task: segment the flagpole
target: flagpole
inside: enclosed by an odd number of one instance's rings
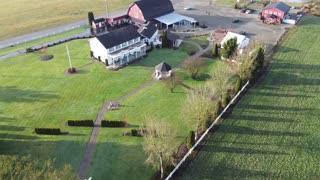
[[[70,67],[71,72],[72,70],[72,65],[70,56],[69,52],[68,45],[66,45],[67,53],[69,61]]]
[[[108,5],[107,0],[105,0],[105,4],[106,8],[107,18],[109,18],[109,16]]]

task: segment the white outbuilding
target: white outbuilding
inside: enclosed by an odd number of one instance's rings
[[[238,49],[242,49],[248,45],[250,40],[250,39],[243,35],[237,33],[231,32],[227,32],[227,33],[223,39],[222,38],[221,45],[222,45],[229,40],[233,38],[237,38],[237,41]]]

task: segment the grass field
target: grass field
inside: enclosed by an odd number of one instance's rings
[[[195,160],[184,169],[177,178],[184,179],[224,179],[320,179],[320,153],[319,149],[320,143],[319,119],[320,115],[320,72],[320,63],[319,59],[320,53],[320,38],[318,34],[320,26],[320,17],[305,16],[298,27],[289,33],[288,39],[284,42],[278,52],[273,56],[271,69],[264,79],[253,88],[240,102],[235,108],[233,112],[224,122],[222,126],[215,134],[211,136],[201,148]]]
[[[69,1],[61,0],[48,1],[36,0],[12,0],[10,1],[1,1],[0,6],[1,9],[0,14],[0,40],[11,37],[40,30],[45,29],[77,20],[86,19],[88,11],[93,11],[95,15],[97,15],[105,13],[105,0],[80,0],[67,0]],[[126,9],[134,0],[108,0],[109,11],[114,11],[122,9]]]
[[[81,68],[79,74],[68,76],[63,73],[69,66],[65,49],[65,44],[49,48],[46,53],[55,55],[54,60],[46,61],[38,60],[43,53],[34,53],[21,55],[13,58],[0,61],[0,154],[5,155],[13,154],[18,155],[28,155],[37,160],[56,159],[56,166],[60,166],[66,163],[71,164],[77,172],[80,165],[92,128],[81,128],[69,127],[64,124],[70,119],[80,120],[85,119],[95,120],[97,113],[105,101],[118,99],[151,80],[151,76],[155,65],[165,60],[173,66],[180,64],[189,55],[179,50],[161,49],[152,51],[147,58],[117,71],[108,71],[102,66],[98,64],[87,64],[92,62],[87,53],[89,48],[87,40],[77,40],[68,43],[74,67]],[[140,177],[147,179],[153,174],[154,170],[144,164],[145,156],[141,148],[141,138],[122,137],[122,129],[103,129],[98,141],[97,152],[89,174],[102,180],[106,176],[112,179],[117,179],[135,174],[132,178],[139,179]],[[162,88],[161,84],[156,84],[127,100],[123,103],[141,103],[141,106],[148,106],[145,100],[150,96],[146,94],[163,94],[169,98],[175,98],[175,104],[181,103],[183,93],[169,93],[169,90]],[[64,131],[68,131],[69,135],[59,136],[39,136],[32,133],[35,127],[45,127],[60,128]],[[141,119],[133,119],[132,123],[137,125],[142,123]],[[150,106],[150,113],[159,110],[157,106]],[[143,114],[140,108],[130,111]],[[165,114],[169,107],[165,107],[160,113]],[[177,109],[173,109],[171,115],[178,111]],[[167,100],[162,99],[162,106]],[[178,92],[183,92],[182,87]],[[158,96],[158,100],[162,97]]]
[[[73,35],[81,33],[86,31],[87,29],[86,27],[82,27],[73,30],[58,34],[50,36],[36,40],[25,43],[20,44],[12,47],[8,47],[6,48],[0,49],[0,56],[13,52],[21,50],[25,50],[27,48],[35,46],[46,43],[57,40]]]
[[[210,36],[206,35],[202,35],[204,36],[193,36],[185,39],[188,40],[189,40],[194,42],[198,44],[202,47],[205,48],[209,45],[209,41],[206,39]]]

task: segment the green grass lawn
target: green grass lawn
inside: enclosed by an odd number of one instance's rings
[[[292,31],[287,39],[272,59],[271,71],[252,89],[248,93],[235,108],[232,114],[224,122],[221,128],[207,140],[205,144],[199,149],[199,153],[193,162],[182,171],[177,179],[209,179],[213,177],[219,179],[318,179],[320,175],[319,167],[320,163],[320,134],[319,127],[320,98],[319,94],[320,88],[320,63],[319,59],[320,53],[320,37],[317,33],[320,27],[320,17],[306,16],[296,30]]]
[[[190,56],[190,54],[194,54],[198,52],[199,52],[199,48],[196,46],[192,44],[183,42],[182,43],[179,48],[179,50],[180,50],[189,54]]]
[[[130,128],[117,129],[111,128],[103,128],[99,137],[99,143],[93,159],[89,174],[95,174],[94,178],[101,179],[104,177],[108,177],[112,179],[150,179],[151,175],[155,172],[151,167],[144,164],[146,157],[143,150],[143,138],[122,136],[123,132],[129,131]],[[133,125],[133,128],[138,128],[144,124],[146,117],[152,117],[166,121],[169,124],[176,130],[178,136],[177,141],[182,142],[187,135],[188,129],[180,113],[183,107],[184,101],[188,90],[182,87],[178,87],[173,94],[160,80],[140,92],[124,101],[121,105],[120,110],[106,112],[105,119],[110,120],[126,120]]]
[[[53,27],[64,24],[70,22],[78,20],[86,19],[88,11],[93,11],[96,16],[102,14],[106,14],[106,8],[104,0],[94,0],[96,1],[88,0],[67,0],[69,1],[61,0],[48,1],[36,0],[13,0],[9,1],[1,1],[0,5],[1,9],[0,14],[0,40],[1,40],[19,35]],[[132,0],[108,0],[109,11],[115,11],[125,9],[134,1]]]
[[[210,79],[210,75],[217,69],[226,69],[226,70],[231,68],[228,64],[221,60],[216,59],[218,58],[213,59],[207,58],[202,58],[207,62],[207,66],[200,74],[200,78],[199,76],[196,80],[192,79],[188,72],[186,70],[182,69],[181,68],[177,70],[178,73],[181,77],[184,83],[192,87],[197,87],[203,85]]]
[[[148,53],[148,55],[145,59],[134,64],[132,65],[135,66],[141,66],[153,68],[151,69],[154,70],[154,67],[164,61],[168,63],[170,66],[174,67],[178,65],[185,60],[188,56],[185,52],[178,50],[166,49],[168,48],[158,49],[154,48],[152,52]]]
[[[81,33],[86,31],[87,29],[87,27],[82,27],[73,30],[58,34],[50,36],[36,40],[25,43],[20,44],[12,47],[8,47],[6,48],[0,49],[0,56],[13,52],[20,50],[24,50],[27,48],[50,42],[53,41],[73,35]]]
[[[54,59],[47,61],[40,61],[41,52],[25,54],[1,61],[0,64],[0,154],[31,155],[32,158],[40,160],[56,159],[56,166],[61,166],[66,163],[71,164],[77,172],[80,165],[92,128],[85,128],[69,127],[64,124],[70,119],[80,120],[85,119],[95,120],[97,114],[105,101],[118,99],[151,80],[154,66],[164,60],[174,66],[178,65],[189,56],[184,51],[165,49],[155,50],[148,54],[147,58],[117,71],[109,71],[99,64],[91,64],[80,69],[79,74],[68,76],[63,73],[69,65],[65,48],[66,43],[48,49],[46,53],[54,55]],[[129,175],[139,170],[133,178],[139,179],[141,177],[147,179],[155,172],[143,163],[145,158],[144,153],[141,149],[141,138],[122,137],[122,129],[103,129],[98,141],[96,158],[102,161],[93,161],[90,175],[102,179],[106,176],[112,179],[124,177],[123,173]],[[88,51],[89,47],[87,39],[68,42],[73,66],[78,68],[92,62],[89,58]],[[60,128],[64,131],[68,131],[69,135],[57,136],[39,136],[32,133],[35,127],[43,127]],[[159,89],[162,86],[158,84],[143,91],[147,94],[156,94],[164,92],[164,89]],[[168,89],[166,96],[181,101],[183,93],[170,93]],[[149,96],[139,97],[145,93],[140,93],[136,98],[142,98],[141,106],[147,106],[143,99]],[[129,98],[125,103],[135,102]],[[157,111],[150,106],[150,111]],[[161,113],[169,109],[165,107]],[[111,151],[104,151],[110,148],[114,149]],[[178,92],[183,92],[182,87]],[[166,102],[164,98],[162,104]]]
[[[210,36],[206,35],[202,35],[204,36],[193,36],[185,39],[191,41],[192,41],[198,44],[203,48],[205,48],[209,45],[209,41],[206,39]]]
[[[39,60],[41,53],[34,53],[17,56],[13,58],[0,61],[0,154],[9,154],[30,155],[36,159],[42,160],[50,158],[55,158],[57,167],[66,163],[70,163],[77,171],[82,159],[89,136],[91,132],[91,128],[77,128],[64,126],[68,119],[90,119],[95,120],[97,113],[106,100],[115,100],[128,93],[134,89],[142,85],[151,79],[151,74],[145,67],[137,66],[130,66],[115,72],[108,71],[102,66],[97,64],[93,64],[80,70],[80,73],[72,76],[67,76],[63,73],[68,67],[68,62],[64,44],[47,49],[47,53],[55,55],[55,59],[45,62]],[[74,66],[79,67],[91,62],[87,54],[89,47],[87,40],[69,41],[69,47]],[[39,136],[32,133],[35,127],[47,127],[60,128],[64,131],[68,131],[70,135],[58,136]]]

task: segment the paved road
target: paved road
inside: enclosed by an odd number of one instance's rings
[[[31,48],[36,49],[34,48],[39,48],[47,46],[50,44],[57,43],[60,41],[64,41],[71,38],[75,37],[79,37],[90,36],[91,34],[90,30],[87,31],[82,33],[81,33],[73,35],[63,38],[53,41],[31,47]],[[22,54],[26,53],[26,50],[24,49],[23,49],[10,53],[0,56],[0,61],[8,58],[16,56]]]
[[[48,29],[35,32],[19,36],[4,40],[0,41],[0,49],[14,45],[23,43],[31,41],[52,35],[68,31],[75,29],[88,24],[87,21],[87,19],[83,19],[85,20],[82,20],[67,24]],[[128,11],[126,10],[121,10],[117,11],[110,13],[110,16],[117,16],[125,14]],[[99,16],[95,18],[106,17],[106,15],[105,15],[101,16]]]

